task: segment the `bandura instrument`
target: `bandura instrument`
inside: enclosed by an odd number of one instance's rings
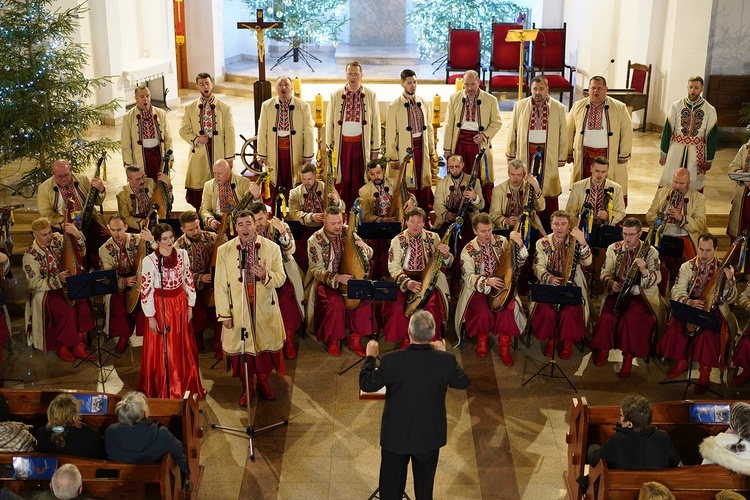
[[[420,277],[421,287],[419,293],[409,292],[407,296],[404,314],[409,317],[418,310],[424,308],[429,300],[436,285],[439,273],[444,261],[444,255],[436,248],[428,264],[422,272]],[[458,226],[459,228],[464,222],[462,218],[457,217],[455,222],[450,225],[446,231],[441,241],[442,244],[447,244]]]
[[[140,298],[142,266],[142,261],[151,251],[149,243],[141,238],[134,260],[131,264],[131,270],[135,268],[134,276],[136,277],[135,284],[131,287],[126,287],[125,294],[126,302],[126,306],[128,313],[132,313],[136,308]],[[154,204],[151,211],[146,218],[143,229],[147,228],[150,230],[159,222],[158,211],[158,206]]]
[[[356,232],[357,224],[361,211],[361,200],[357,198],[350,209],[347,233],[343,241],[342,257],[339,269],[339,273],[352,275],[352,279],[359,280],[365,279],[369,272],[369,260],[356,243]],[[345,304],[346,309],[353,309],[360,305],[361,299],[348,299],[348,289],[347,285],[342,284],[341,289]]]
[[[169,195],[167,185],[163,182],[157,179],[155,190],[150,203],[157,206],[157,211],[159,219],[165,219],[171,217],[172,201]],[[166,153],[163,159],[163,164],[162,173],[169,176],[172,151],[170,148]]]
[[[91,186],[81,212],[80,217],[81,223],[80,228],[83,234],[87,236],[88,231],[93,215],[96,199],[98,195],[98,191]],[[106,158],[106,154],[103,154],[98,160],[94,175],[94,179],[100,176],[101,167]]]
[[[732,264],[740,254],[744,241],[748,238],[744,234],[735,240],[713,275],[704,288],[698,300],[704,301],[704,305],[703,309],[706,311],[716,311],[723,301],[722,296],[727,278],[723,271]]]
[[[407,153],[401,163],[397,179],[394,185],[394,192],[388,212],[387,217],[393,217],[395,222],[402,222],[402,227],[406,224],[405,216],[404,205],[409,199],[409,194],[406,186],[405,175],[408,163],[413,157],[413,153],[412,148],[407,148]]]
[[[76,237],[64,231],[64,222],[73,222],[75,219],[73,212],[74,200],[68,200],[66,206],[63,228],[62,263],[62,271],[69,271],[69,276],[73,276],[79,273],[85,272],[85,266],[84,262],[85,256],[79,250]],[[63,294],[67,303],[71,306],[75,305],[76,301],[68,297],[67,285],[63,289]]]
[[[651,247],[652,240],[657,227],[656,225],[652,225],[647,234],[645,241],[642,243],[629,270],[625,280],[616,300],[614,308],[614,315],[619,318],[624,312],[628,302],[632,296],[631,290],[640,278],[640,269],[635,262],[635,259],[643,259],[647,256],[648,252]]]
[[[472,167],[471,175],[467,185],[467,190],[473,190],[479,174],[479,168],[483,157],[485,153],[485,148],[481,148]],[[457,212],[457,217],[461,217],[464,221],[470,221],[470,214],[472,207],[471,203],[467,198],[462,196],[460,204]]]
[[[568,241],[568,247],[566,250],[566,259],[563,271],[563,286],[575,286],[575,278],[580,258],[580,243],[573,238],[569,238],[573,241]],[[587,202],[584,204],[571,227],[577,227],[580,229],[589,216],[591,209],[591,205]],[[555,304],[556,311],[561,310],[561,304]],[[574,242],[573,248],[571,249],[572,242]]]

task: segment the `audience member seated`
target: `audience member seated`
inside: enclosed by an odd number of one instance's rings
[[[735,491],[727,490],[723,490],[716,494],[716,500],[744,500],[747,498],[741,494]]]
[[[675,497],[667,487],[660,483],[655,481],[651,481],[643,484],[640,490],[638,500],[675,500]]]
[[[109,426],[105,432],[105,445],[108,458],[115,461],[138,464],[154,463],[160,461],[165,453],[169,452],[172,456],[182,472],[184,477],[190,474],[186,457],[183,450],[183,444],[165,427],[148,419],[149,411],[147,399],[143,393],[133,391],[126,394],[116,406],[115,413],[118,419],[118,423]]]
[[[0,452],[21,452],[34,451],[36,446],[36,440],[29,430],[30,426],[20,422],[16,422],[8,421],[10,411],[8,403],[4,395],[0,394]],[[0,495],[0,500],[2,499],[2,495]]]
[[[83,487],[81,473],[75,465],[71,464],[64,464],[55,471],[50,483],[50,489],[34,496],[32,500],[67,500],[71,499],[82,500],[88,500],[82,493]]]
[[[105,457],[102,436],[92,427],[82,422],[79,412],[79,401],[69,394],[60,394],[53,399],[47,410],[48,422],[45,426],[38,429],[36,433],[37,445],[37,451],[43,453],[71,455],[87,458],[100,459]]]
[[[617,426],[616,433],[602,445],[592,444],[587,452],[589,464],[595,465],[600,459],[605,459],[609,468],[637,470],[658,469],[677,467],[680,463],[680,458],[668,434],[664,431],[650,427],[652,415],[649,403],[643,396],[628,396],[623,401],[620,414],[620,422]]]
[[[729,418],[729,426],[727,431],[704,439],[700,446],[700,452],[703,458],[703,464],[717,464],[740,474],[750,475],[750,403],[738,402],[731,406]]]

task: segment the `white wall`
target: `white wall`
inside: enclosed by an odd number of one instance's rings
[[[237,23],[243,21],[251,21],[256,19],[256,14],[254,10],[251,12],[247,4],[240,0],[224,0],[223,5],[223,24],[224,46],[224,56],[227,61],[233,61],[242,58],[248,58],[257,59],[257,51],[256,47],[257,39],[253,30],[241,30],[237,28]]]
[[[189,80],[194,81],[195,75],[202,72],[210,73],[215,81],[224,81],[224,35],[223,4],[222,0],[185,0],[186,22],[186,38],[188,66],[187,72]]]

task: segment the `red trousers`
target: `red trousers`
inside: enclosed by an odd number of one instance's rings
[[[280,375],[285,371],[283,363],[283,359],[279,351],[275,352],[266,352],[260,353],[254,356],[249,354],[247,355],[248,375],[251,376],[254,374],[270,374],[275,367]],[[228,359],[232,372],[232,377],[238,377],[244,381],[244,376],[242,360],[242,354],[236,355],[227,355],[224,359]]]
[[[465,315],[465,327],[466,333],[469,338],[473,338],[482,333],[493,333],[497,335],[503,334],[511,336],[520,336],[520,331],[514,319],[514,312],[517,305],[513,298],[504,309],[494,312],[489,308],[487,295],[475,292],[468,305]]]
[[[612,294],[606,297],[601,314],[594,326],[591,347],[600,350],[609,350],[615,348],[619,349],[625,354],[629,353],[637,357],[644,358],[649,355],[651,334],[656,324],[656,320],[651,311],[646,300],[642,294],[632,296],[625,310],[619,319],[613,314],[618,294]]]
[[[323,284],[318,284],[316,291],[315,324],[316,337],[325,343],[343,340],[346,336],[346,328],[352,333],[367,336],[377,330],[377,319],[373,330],[373,313],[369,302],[362,301],[356,309],[346,309],[343,297],[340,291]]]
[[[135,328],[137,336],[143,336],[146,324],[146,318],[142,311],[139,301],[132,313],[127,312],[125,293],[121,291],[115,294],[110,297],[110,322],[109,327],[110,337],[120,337],[129,338]]]
[[[76,300],[74,306],[69,306],[65,300],[61,290],[48,291],[44,303],[45,327],[45,340],[47,350],[56,350],[66,346],[72,346],[82,341],[80,334],[95,329],[94,319],[87,300]]]
[[[281,287],[277,289],[277,293],[279,300],[279,305],[282,312],[284,327],[286,332],[297,332],[302,324],[302,318],[296,298],[294,287],[288,278]]]
[[[385,324],[384,328],[385,340],[389,342],[399,342],[406,338],[408,334],[408,328],[409,318],[405,317],[406,294],[400,290],[397,290],[397,301],[387,302],[383,303],[382,313]],[[435,320],[435,333],[433,339],[440,339],[440,330],[443,320],[443,306],[439,291],[435,288],[423,310],[430,312]]]
[[[690,358],[689,345],[690,337],[684,332],[684,322],[673,317],[668,323],[664,334],[657,346],[657,352],[662,355],[675,360],[681,360]],[[693,347],[692,360],[713,367],[719,367],[720,345],[720,333],[708,330],[703,330],[692,337]],[[722,329],[726,328],[726,322],[722,319]]]
[[[743,372],[746,370],[750,370],[750,335],[748,335],[748,330],[746,330],[740,340],[735,350],[733,361],[734,366],[743,368]]]
[[[214,344],[221,342],[222,322],[216,320],[215,308],[206,306],[205,300],[203,294],[200,290],[196,290],[197,294],[195,304],[193,307],[193,316],[192,321],[194,333],[196,341],[196,346],[199,351],[205,349],[204,332],[212,323],[214,331]]]
[[[144,169],[146,176],[156,181],[159,173],[161,173],[162,159],[159,146],[152,148],[143,148],[144,165]]]
[[[563,341],[581,341],[586,335],[586,329],[584,323],[583,305],[565,305],[557,312],[552,304],[544,303],[537,303],[531,319],[531,323],[535,336],[540,340],[546,340],[556,338]]]
[[[345,203],[348,210],[359,195],[359,190],[364,184],[364,175],[367,158],[364,157],[362,141],[362,135],[358,142],[350,142],[345,138],[341,142],[341,150],[339,153],[339,161],[341,177],[341,182],[334,185]]]

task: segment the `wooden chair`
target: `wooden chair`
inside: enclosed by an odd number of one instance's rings
[[[637,130],[645,132],[647,121],[648,97],[650,89],[650,80],[652,69],[652,64],[647,65],[637,63],[633,63],[629,59],[626,80],[626,88],[634,90],[639,93],[642,93],[646,95],[646,102],[644,110],[643,120],[640,127]]]
[[[492,31],[492,48],[490,64],[488,69],[489,73],[488,80],[488,92],[517,92],[518,88],[519,49],[518,43],[505,41],[508,31],[523,29],[523,25],[519,23],[495,23],[493,16]],[[524,77],[522,84],[524,96],[527,92],[528,87]],[[519,94],[518,99],[524,98]],[[494,76],[493,73],[501,73]]]
[[[548,79],[550,93],[559,93],[561,101],[563,93],[569,93],[569,108],[572,107],[574,89],[572,81],[575,68],[565,63],[566,24],[564,23],[562,28],[550,28],[540,29],[536,39],[532,44],[532,65],[529,69],[532,78],[539,72]],[[568,69],[568,77],[564,76]]]
[[[474,70],[481,75],[481,43],[479,30],[465,29],[453,29],[449,22],[448,52],[446,66],[446,84],[453,84],[458,77],[462,77],[464,72],[470,70]]]

